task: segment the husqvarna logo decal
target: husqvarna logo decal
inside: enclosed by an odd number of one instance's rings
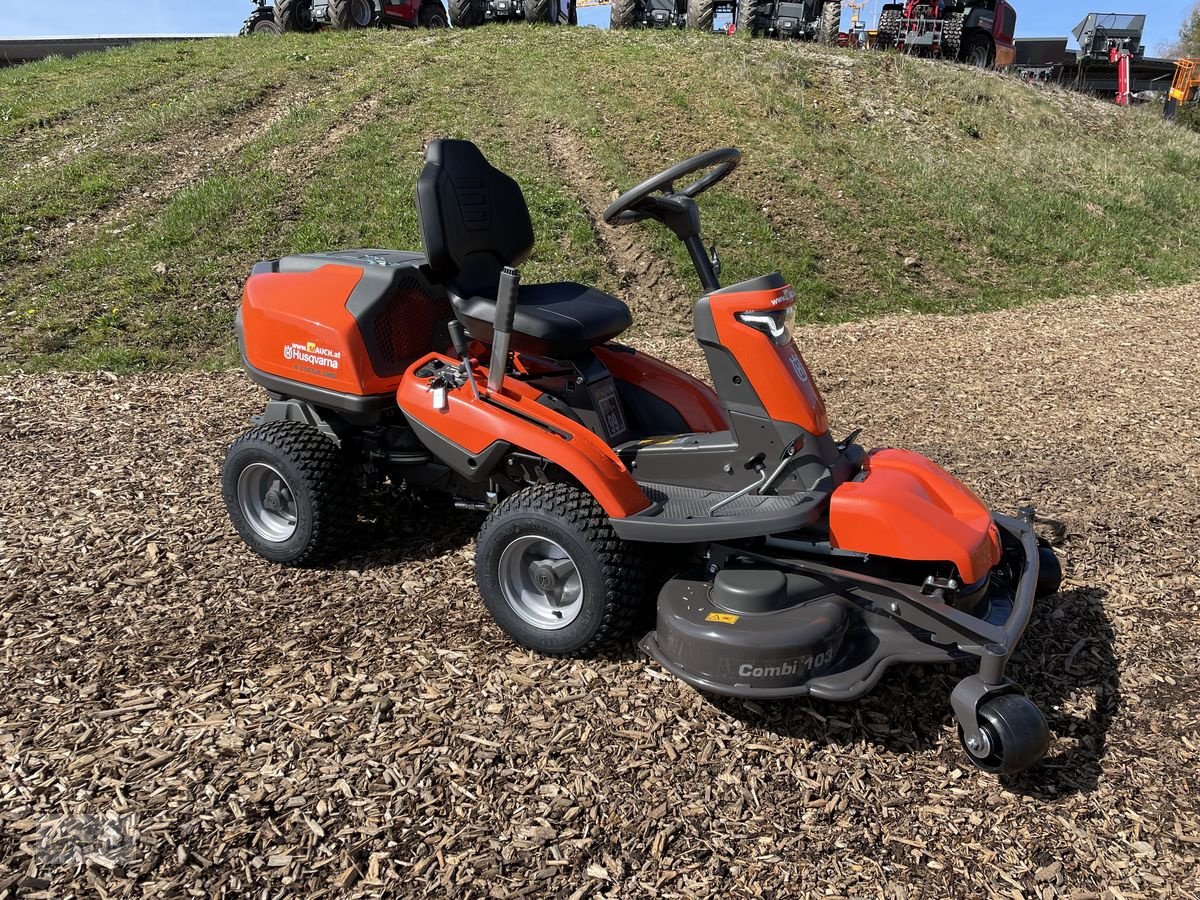
[[[799,381],[806,384],[809,380],[809,376],[805,366],[798,354],[792,352],[790,356],[790,364],[793,371]]]
[[[284,346],[283,355],[286,360],[332,370],[336,370],[340,367],[341,352],[332,350],[310,341],[306,343],[294,342]]]
[[[794,289],[789,286],[780,291],[780,292],[772,301],[772,306],[781,306],[793,304],[796,299],[796,295]]]

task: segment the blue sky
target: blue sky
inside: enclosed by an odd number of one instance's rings
[[[253,6],[250,0],[204,0],[197,2],[182,0],[56,0],[52,2],[29,2],[25,0],[0,0],[0,36],[88,34],[187,33],[225,33],[236,31]],[[1092,0],[1047,3],[1042,0],[1015,0],[1019,16],[1019,34],[1025,36],[1046,36],[1065,35],[1089,12],[1143,12],[1149,15],[1146,42],[1150,53],[1176,37],[1180,24],[1193,3],[1188,0],[1126,0],[1122,3]],[[580,24],[607,25],[608,8],[580,9]],[[863,13],[872,23],[871,7],[880,3],[870,3]]]

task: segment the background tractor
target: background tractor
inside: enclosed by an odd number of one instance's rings
[[[577,25],[577,0],[448,0],[450,22],[455,27],[473,27],[490,22],[513,21],[522,20],[533,23]]]
[[[650,27],[655,28],[683,27],[709,32],[713,31],[715,14],[729,12],[739,28],[748,28],[753,35],[812,40],[831,45],[837,44],[842,14],[842,3],[825,0],[709,0],[612,0],[610,24],[612,28]]]
[[[251,34],[293,32],[312,32],[325,28],[348,29],[378,26],[389,27],[446,27],[448,23],[446,12],[440,0],[405,0],[399,3],[383,2],[379,0],[279,0],[273,5],[267,0],[255,0],[257,8],[246,21],[241,31],[243,35]]]
[[[881,12],[876,45],[882,48],[892,47],[914,55],[939,57],[980,67],[1006,67],[1012,65],[1016,55],[1014,37],[1017,21],[1016,10],[1005,0],[984,0],[980,2],[957,0],[908,0],[885,5]]]
[[[817,0],[742,0],[739,27],[749,28],[751,35],[814,41],[829,45],[837,45],[842,15],[842,3]]]
[[[610,7],[610,29],[621,29],[641,27],[664,29],[674,27],[684,27],[687,22],[687,0],[613,0]]]

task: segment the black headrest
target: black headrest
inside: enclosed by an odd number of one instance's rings
[[[491,166],[477,147],[469,141],[444,139],[431,142],[426,150],[426,163],[417,183],[417,204],[425,253],[434,275],[454,293],[464,297],[494,295],[501,267],[519,265],[527,259],[533,248],[534,236],[529,213],[519,186],[513,179]]]

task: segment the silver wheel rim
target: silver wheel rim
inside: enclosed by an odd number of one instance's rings
[[[298,517],[294,492],[284,477],[275,467],[263,462],[254,462],[243,469],[238,478],[237,493],[240,510],[255,534],[267,542],[282,543],[291,538],[296,532]]]
[[[537,535],[526,535],[511,541],[501,554],[498,565],[500,586],[504,597],[511,610],[523,621],[541,630],[554,631],[567,627],[575,621],[583,609],[583,588],[579,570],[569,554],[555,541]]]
[[[356,0],[352,3],[351,14],[356,25],[360,27],[366,27],[371,24],[372,14],[372,9],[369,0]]]

